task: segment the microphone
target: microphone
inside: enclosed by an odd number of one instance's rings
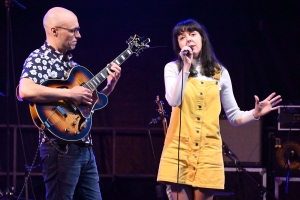
[[[159,116],[155,118],[153,118],[151,122],[153,123],[157,123],[159,121],[163,119],[161,118],[163,117]]]
[[[185,56],[188,55],[189,51],[188,50],[184,50],[182,54]],[[188,46],[192,49],[193,52],[193,50],[192,46]]]
[[[159,117],[154,118],[148,123],[147,127],[148,127],[152,124],[155,124],[159,121],[163,119],[161,116],[157,116]]]

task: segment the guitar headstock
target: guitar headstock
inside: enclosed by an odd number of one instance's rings
[[[163,103],[164,105],[163,101],[160,100],[159,96],[156,96],[155,104],[156,102],[158,106],[157,112],[158,111],[162,118],[164,118],[166,115],[166,113],[164,109],[163,108]]]
[[[135,53],[138,57],[141,52],[142,51],[146,48],[149,48],[148,42],[149,44],[150,40],[151,39],[147,38],[141,37],[135,34],[135,35],[130,37],[126,42],[133,53]]]

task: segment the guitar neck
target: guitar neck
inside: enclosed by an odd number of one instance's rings
[[[95,91],[98,86],[109,76],[108,69],[111,69],[111,64],[109,64],[104,68],[97,74],[91,79],[86,83],[85,82],[85,87],[87,87],[93,91]],[[128,48],[124,51],[111,62],[113,62],[120,66],[123,63],[130,57],[133,53],[130,48]]]

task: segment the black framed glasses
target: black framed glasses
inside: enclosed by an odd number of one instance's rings
[[[57,26],[54,27],[64,29],[68,31],[69,31],[69,32],[74,34],[74,35],[78,33],[80,31],[80,27],[78,27],[71,29],[63,27]]]

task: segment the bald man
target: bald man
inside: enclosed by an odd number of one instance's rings
[[[46,35],[46,40],[42,46],[31,53],[24,63],[19,85],[18,96],[19,100],[25,100],[36,103],[47,103],[62,100],[68,100],[88,105],[92,105],[92,91],[82,86],[76,86],[69,89],[59,89],[40,85],[45,81],[49,79],[66,79],[65,76],[70,69],[79,65],[73,61],[72,56],[69,51],[75,49],[77,42],[81,37],[79,24],[76,15],[72,12],[64,8],[58,7],[54,7],[47,12],[43,20],[43,24]],[[42,160],[42,168],[44,180],[46,187],[46,200],[58,200],[85,199],[96,200],[101,199],[99,180],[95,158],[92,149],[91,133],[79,141],[70,143],[57,138],[52,134],[46,131],[40,131],[40,153]],[[120,77],[121,68],[114,63],[110,63],[112,71],[108,70],[107,85],[101,92],[107,96],[112,92]]]

